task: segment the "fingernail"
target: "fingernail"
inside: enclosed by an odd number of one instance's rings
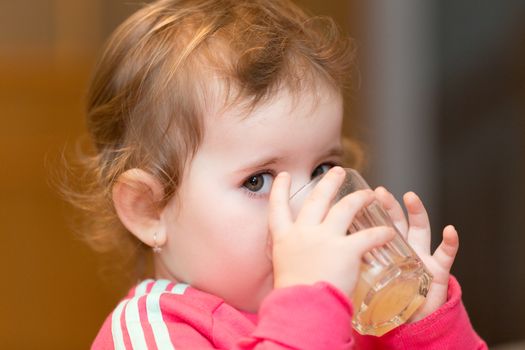
[[[418,198],[420,197],[415,193],[416,192],[410,191],[405,194],[408,195],[414,196]]]
[[[385,192],[386,194],[391,195],[393,194],[389,191],[383,186],[380,186],[377,188]]]
[[[343,168],[339,166],[336,166],[332,168],[334,173],[339,174],[340,174],[344,173],[344,169]]]

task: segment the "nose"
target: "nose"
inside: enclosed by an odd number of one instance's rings
[[[314,188],[320,180],[322,176],[318,176],[313,178],[302,179],[296,182],[296,186],[292,192],[291,190],[291,194],[289,202],[291,213],[294,220],[297,216],[299,212],[302,207],[304,202]]]
[[[292,197],[303,188],[309,184],[312,180],[311,177],[307,176],[292,176],[291,186],[290,191],[290,197]]]

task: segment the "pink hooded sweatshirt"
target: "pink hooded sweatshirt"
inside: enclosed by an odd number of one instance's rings
[[[320,283],[310,286],[303,285],[274,290],[264,300],[257,315],[237,310],[217,297],[192,288],[185,284],[179,284],[164,280],[145,280],[132,289],[126,298],[122,300],[106,320],[92,345],[92,349],[278,349],[313,349],[317,350],[356,349],[487,349],[487,345],[474,331],[461,300],[461,289],[456,280],[450,277],[447,302],[432,314],[417,322],[403,325],[380,337],[362,336],[351,329],[352,308],[350,300],[339,290],[327,283]]]

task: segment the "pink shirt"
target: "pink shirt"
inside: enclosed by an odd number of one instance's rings
[[[381,337],[363,336],[351,330],[352,307],[348,298],[337,289],[326,283],[318,283],[312,286],[297,286],[274,290],[265,298],[257,315],[239,311],[217,297],[192,288],[184,284],[176,284],[166,280],[146,280],[137,285],[107,318],[92,345],[92,349],[284,349],[443,349],[488,349],[473,329],[461,300],[461,289],[453,277],[449,280],[448,301],[432,314],[417,322],[403,325]]]

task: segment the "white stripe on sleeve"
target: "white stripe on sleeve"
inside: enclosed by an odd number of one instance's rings
[[[135,296],[141,296],[146,294],[146,290],[149,283],[153,281],[152,279],[148,279],[143,281],[135,288],[134,295]]]
[[[150,293],[147,297],[146,303],[148,318],[149,323],[150,323],[156,344],[159,350],[174,350],[174,348],[170,338],[168,329],[163,319],[163,318],[160,306],[160,296],[165,293],[160,292],[158,293]]]
[[[153,286],[152,285],[151,293],[157,293],[166,291],[166,287],[171,283],[169,280],[163,279],[159,279],[161,280],[157,280]]]
[[[183,295],[185,291],[189,285],[184,283],[178,283],[172,288],[171,292],[175,294]]]
[[[135,297],[130,299],[128,303],[125,308],[125,317],[126,325],[133,349],[147,349],[147,346],[144,333],[141,322],[140,317],[138,306],[138,302],[141,297]]]
[[[112,320],[111,327],[113,339],[115,350],[126,350],[124,343],[122,330],[121,325],[121,319],[122,311],[128,301],[129,300],[124,300],[120,302],[113,312],[112,316]]]

